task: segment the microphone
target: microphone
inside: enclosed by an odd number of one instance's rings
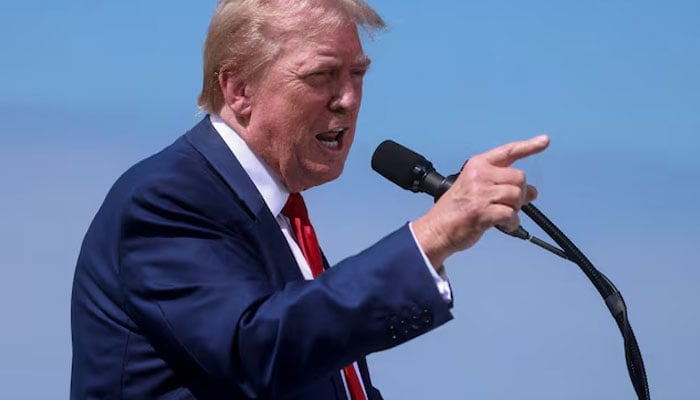
[[[371,168],[398,186],[416,193],[423,192],[432,195],[436,200],[450,188],[455,178],[447,178],[436,172],[431,162],[421,155],[391,140],[386,140],[378,146],[373,155],[371,162]]]
[[[451,187],[459,174],[455,174],[446,177],[438,173],[434,168],[431,162],[421,155],[391,140],[386,140],[377,147],[372,157],[371,168],[390,181],[407,190],[417,193],[422,192],[433,196],[436,201]],[[496,225],[498,230],[511,236],[526,240],[530,240],[532,236],[520,225],[515,231],[509,232]]]

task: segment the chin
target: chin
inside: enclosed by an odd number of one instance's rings
[[[298,191],[304,190],[330,182],[338,178],[343,173],[344,165],[339,166],[341,167],[328,168],[321,171],[308,171],[304,175],[303,184],[301,185],[302,189]]]

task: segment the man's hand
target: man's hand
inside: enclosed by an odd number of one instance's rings
[[[456,252],[470,247],[476,243],[487,229],[497,225],[509,231],[516,230],[520,223],[518,213],[522,206],[534,200],[537,196],[537,191],[533,186],[527,185],[524,172],[510,166],[516,161],[542,151],[549,146],[549,136],[541,135],[528,140],[509,143],[473,157],[469,160],[452,186],[427,213],[412,224],[415,235],[419,244],[435,268],[440,267],[448,256]]]

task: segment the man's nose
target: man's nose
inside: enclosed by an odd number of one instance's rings
[[[330,109],[335,112],[347,112],[356,110],[360,105],[362,93],[362,82],[356,80],[353,76],[347,77],[349,78],[339,80],[337,87],[329,105]]]

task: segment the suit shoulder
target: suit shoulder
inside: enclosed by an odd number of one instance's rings
[[[102,208],[121,209],[127,213],[135,208],[148,210],[155,213],[167,212],[176,215],[183,213],[197,215],[208,219],[239,224],[238,218],[246,216],[245,208],[234,191],[222,179],[204,157],[181,136],[175,142],[159,152],[135,164],[119,177],[110,190]]]

